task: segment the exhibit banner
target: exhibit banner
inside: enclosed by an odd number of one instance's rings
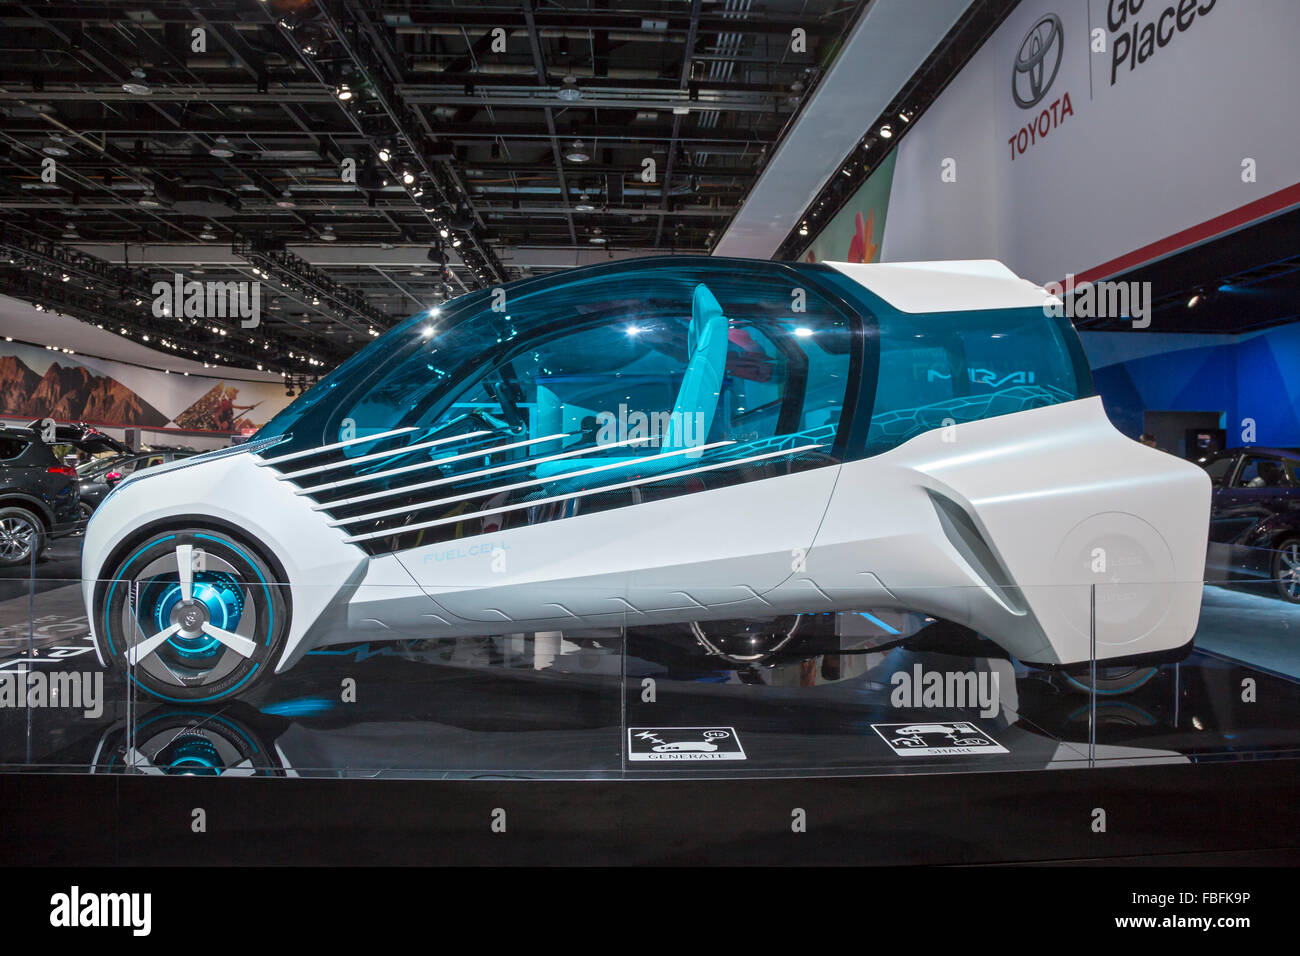
[[[888,213],[896,153],[891,151],[846,204],[819,233],[804,255],[806,262],[837,261],[855,263],[870,263],[879,261]]]
[[[24,420],[51,418],[57,421],[85,422],[99,426],[213,433],[217,435],[249,435],[290,402],[281,384],[171,373],[14,342],[0,342],[0,417]]]
[[[882,262],[994,257],[1042,285],[1074,274],[1079,281],[1105,278],[1300,204],[1300,126],[1283,103],[1300,85],[1300,62],[1293,45],[1300,32],[1300,2],[1274,0],[1023,0],[899,142],[883,198],[876,172],[860,190],[873,194],[869,205],[856,196],[809,247],[818,259],[839,257],[840,214],[853,218],[865,205],[890,210],[879,239]]]

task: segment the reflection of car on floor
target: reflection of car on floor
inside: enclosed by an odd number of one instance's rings
[[[78,486],[76,469],[62,462],[55,450],[59,446],[67,446],[94,453],[125,447],[112,438],[86,425],[48,423],[48,428],[37,422],[28,427],[0,427],[0,567],[21,565],[42,554],[51,540],[80,530],[84,520],[78,509]]]
[[[1254,447],[1229,449],[1199,460],[1210,476],[1213,487],[1210,529],[1209,566],[1229,578],[1268,582],[1278,595],[1289,602],[1300,603],[1300,450]]]
[[[80,507],[83,515],[88,518],[116,483],[135,472],[196,454],[192,449],[155,448],[148,451],[121,455],[89,462],[78,468],[80,491]]]
[[[196,702],[242,693],[270,672],[283,673],[313,647],[362,641],[701,622],[696,638],[735,657],[762,652],[763,642],[789,639],[788,628],[745,628],[745,620],[870,607],[917,610],[979,630],[1025,662],[1056,667],[1087,661],[1098,548],[1108,556],[1105,587],[1123,589],[1117,600],[1096,600],[1096,653],[1108,661],[1175,653],[1189,645],[1199,609],[1209,488],[1202,470],[1124,438],[1107,420],[1070,321],[1045,309],[1046,293],[993,262],[852,265],[667,257],[602,264],[472,293],[404,322],[324,378],[244,445],[155,467],[120,482],[90,520],[83,556],[84,593],[102,661],[132,667],[131,679],[162,699]]]

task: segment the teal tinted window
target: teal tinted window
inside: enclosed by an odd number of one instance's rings
[[[1030,308],[916,315],[896,312],[882,313],[875,324],[880,357],[877,385],[864,452],[871,455],[893,448],[924,431],[1070,401],[1090,393],[1091,384],[1073,332],[1066,320],[1047,317],[1041,309]]]
[[[318,435],[317,445],[385,434],[325,454],[334,464],[302,463],[314,470],[300,481],[362,545],[391,550],[698,491],[832,463],[847,395],[856,403],[860,336],[856,314],[780,263],[667,259],[582,270],[504,288],[501,296],[479,297],[472,312],[419,317],[383,339],[369,369],[364,362],[323,401],[306,409],[311,422],[273,422],[296,441],[274,453],[303,451],[296,434]]]

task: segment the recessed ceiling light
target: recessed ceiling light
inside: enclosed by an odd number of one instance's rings
[[[577,85],[576,77],[572,74],[568,74],[563,78],[562,85],[557,91],[557,97],[563,101],[568,102],[574,102],[581,98],[581,92]]]
[[[590,155],[585,149],[583,142],[579,139],[575,139],[572,143],[569,149],[565,154],[565,158],[571,162],[580,163],[584,163],[590,160]]]

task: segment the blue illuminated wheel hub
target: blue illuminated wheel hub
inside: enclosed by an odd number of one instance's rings
[[[169,639],[166,645],[182,658],[190,661],[218,656],[223,646],[220,642],[202,631],[202,624],[209,623],[223,630],[235,632],[244,610],[243,591],[235,575],[222,571],[199,571],[194,574],[192,601],[184,602],[179,581],[154,579],[141,586],[140,623],[147,633],[156,633],[177,624],[181,625],[181,631]]]

